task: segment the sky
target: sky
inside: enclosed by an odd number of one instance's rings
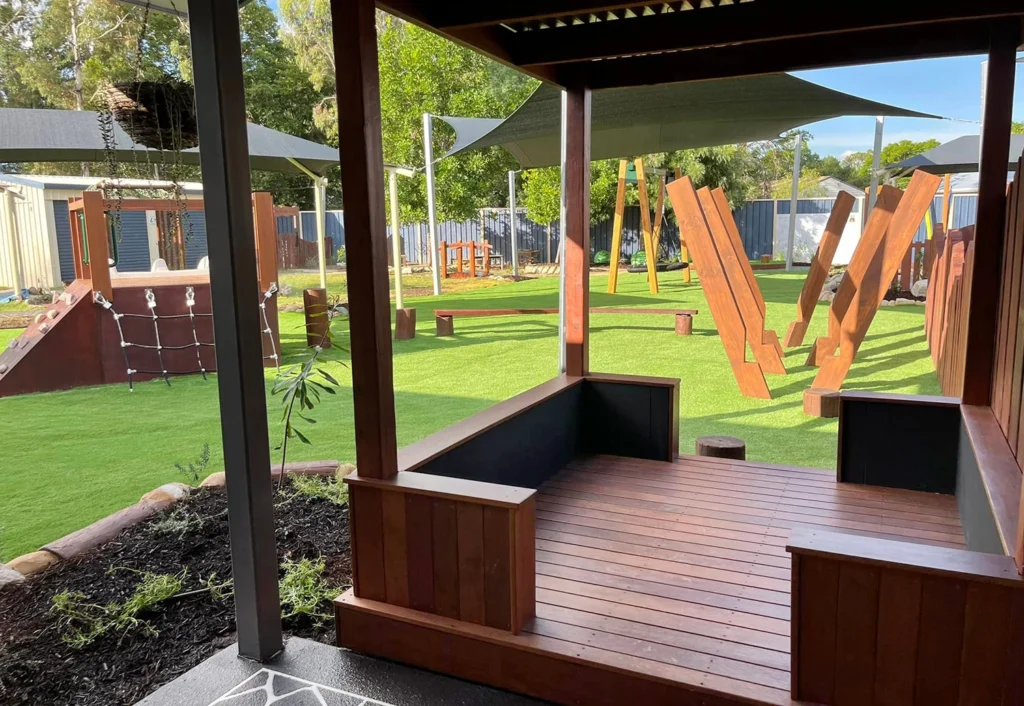
[[[945,120],[890,118],[885,121],[883,140],[885,144],[904,139],[916,141],[934,138],[943,143],[958,136],[979,133],[981,75],[983,56],[945,58],[797,72],[797,76],[830,88],[896,106],[949,118]],[[810,125],[806,128],[813,134],[812,149],[819,154],[842,156],[845,152],[869,150],[873,147],[874,117],[861,116],[834,119]],[[1013,115],[1015,120],[1024,120],[1024,64],[1017,64]]]

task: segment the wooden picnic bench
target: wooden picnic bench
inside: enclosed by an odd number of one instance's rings
[[[558,308],[532,308],[510,309],[435,309],[436,335],[440,337],[454,335],[454,317],[478,317],[555,314],[559,312]],[[688,319],[698,314],[698,310],[688,309],[656,308],[598,307],[591,307],[590,314],[618,314],[675,315],[677,320],[681,318]],[[681,331],[690,331],[690,326],[677,326],[676,331],[682,335],[689,335]]]

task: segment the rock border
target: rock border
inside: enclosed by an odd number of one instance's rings
[[[59,563],[81,555],[113,539],[126,529],[173,505],[190,494],[195,488],[184,483],[175,482],[162,485],[144,494],[136,504],[120,510],[85,527],[43,546],[39,550],[18,556],[6,564],[6,568],[24,577],[34,576]],[[286,463],[284,469],[285,474],[316,476],[346,475],[356,468],[350,464],[341,464],[336,460]],[[225,473],[221,471],[209,475],[198,486],[207,488],[220,488],[225,486]],[[272,470],[272,478],[280,478],[282,469],[279,465]],[[6,582],[0,580],[0,587]]]

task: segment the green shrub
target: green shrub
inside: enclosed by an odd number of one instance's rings
[[[347,487],[340,479],[294,474],[291,477],[291,487],[294,495],[303,496],[326,500],[337,505],[347,505],[348,497]]]
[[[638,251],[631,256],[630,262],[631,267],[645,267],[647,264],[647,257],[645,251]]]
[[[295,562],[289,560],[283,563],[284,574],[279,584],[282,618],[286,619],[299,616],[310,617],[318,626],[332,617],[331,612],[324,607],[338,594],[338,589],[330,586],[323,576],[325,565],[324,558],[315,560],[305,559]]]
[[[593,258],[593,263],[597,265],[606,265],[610,264],[611,258],[609,251],[605,250],[600,251],[596,252]]]

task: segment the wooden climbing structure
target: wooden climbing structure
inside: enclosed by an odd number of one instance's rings
[[[491,269],[491,253],[493,246],[485,240],[480,242],[472,241],[461,241],[450,243],[442,240],[439,247],[440,253],[440,262],[445,265],[442,269],[442,278],[475,278],[477,274],[477,258],[481,258],[481,268],[483,276],[489,276]],[[447,266],[449,249],[453,249],[455,253],[455,258],[456,269],[454,273],[449,273]],[[468,272],[464,270],[464,261],[463,254],[464,250],[468,250]]]
[[[824,231],[812,260],[797,303],[797,318],[789,326],[782,345],[787,348],[798,346],[802,344],[822,289],[827,279],[829,270],[851,211],[856,202],[855,198],[847,192],[840,192],[837,196]]]
[[[806,364],[821,366],[812,387],[834,390],[840,389],[871,323],[886,294],[941,182],[941,177],[916,171],[905,193],[894,187],[883,187],[839,289],[830,307],[827,335],[817,339]]]
[[[775,332],[765,329],[765,304],[749,263],[723,191],[704,188],[696,191],[689,177],[683,177],[668,184],[668,193],[695,265],[701,274],[700,281],[741,392],[744,396],[771,399],[764,373],[785,374],[781,345]],[[755,360],[751,362],[745,359],[748,342]]]
[[[665,175],[664,170],[658,170],[658,192],[653,223],[651,216],[650,205],[646,185],[646,169],[642,160],[637,158],[632,165],[626,160],[620,160],[616,201],[613,222],[612,242],[608,286],[608,293],[613,294],[617,292],[617,280],[621,255],[623,223],[626,189],[627,183],[637,183],[640,206],[641,225],[649,287],[650,293],[658,293],[657,266],[657,255],[660,245],[661,227],[664,215]]]

